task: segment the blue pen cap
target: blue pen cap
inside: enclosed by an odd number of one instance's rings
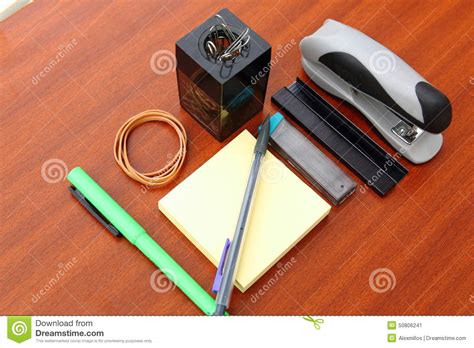
[[[271,116],[270,119],[270,131],[269,129],[270,137],[272,134],[284,118],[284,116],[279,112],[277,112]],[[258,128],[259,133],[261,129],[261,124]]]

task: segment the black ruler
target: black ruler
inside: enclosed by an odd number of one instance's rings
[[[407,174],[408,170],[350,121],[301,80],[297,79],[292,85],[283,88],[272,96],[272,100],[304,128],[319,142],[350,169],[378,194],[384,196]]]

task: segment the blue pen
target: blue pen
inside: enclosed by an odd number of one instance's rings
[[[260,168],[267,149],[270,133],[270,117],[268,116],[262,125],[259,133],[254,151],[254,155],[248,180],[237,224],[232,241],[226,240],[225,246],[220,261],[213,287],[213,291],[217,292],[216,303],[216,309],[214,313],[215,316],[223,315],[229,306],[239,260],[240,256],[240,250],[244,240],[248,220],[250,213]]]

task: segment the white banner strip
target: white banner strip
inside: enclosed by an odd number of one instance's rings
[[[292,316],[262,316],[244,317],[240,316],[222,317],[153,317],[133,316],[129,317],[113,316],[18,316],[0,317],[0,347],[18,347],[18,342],[23,347],[37,346],[44,347],[63,347],[67,345],[94,347],[112,347],[130,344],[154,347],[209,347],[238,348],[263,346],[268,347],[289,347],[306,344],[310,347],[352,347],[389,347],[406,346],[455,347],[474,346],[474,318],[465,316],[442,317],[408,316],[321,316],[315,315],[306,317]]]

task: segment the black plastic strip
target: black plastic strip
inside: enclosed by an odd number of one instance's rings
[[[334,127],[374,162],[378,166],[385,169],[386,173],[398,183],[409,171],[398,162],[380,146],[355,125],[305,83],[298,78],[297,81],[287,88],[299,99],[316,113]],[[392,164],[388,167],[389,159]]]
[[[317,140],[321,143],[335,156],[364,181],[370,187],[381,196],[386,195],[408,171],[391,156],[382,149],[375,143],[367,147],[367,143],[374,142],[336,110],[326,103],[318,108],[322,110],[314,110],[298,98],[299,97],[311,104],[305,87],[305,93],[301,93],[301,82],[297,82],[288,88],[283,88],[272,96],[272,101],[281,107],[284,111],[301,125]],[[385,159],[382,166],[377,165],[371,155],[375,154],[378,159],[381,151]],[[397,168],[393,178],[386,171],[392,167]],[[358,139],[354,143],[349,139]],[[362,150],[360,144],[366,144]],[[332,109],[328,113],[327,106]]]

